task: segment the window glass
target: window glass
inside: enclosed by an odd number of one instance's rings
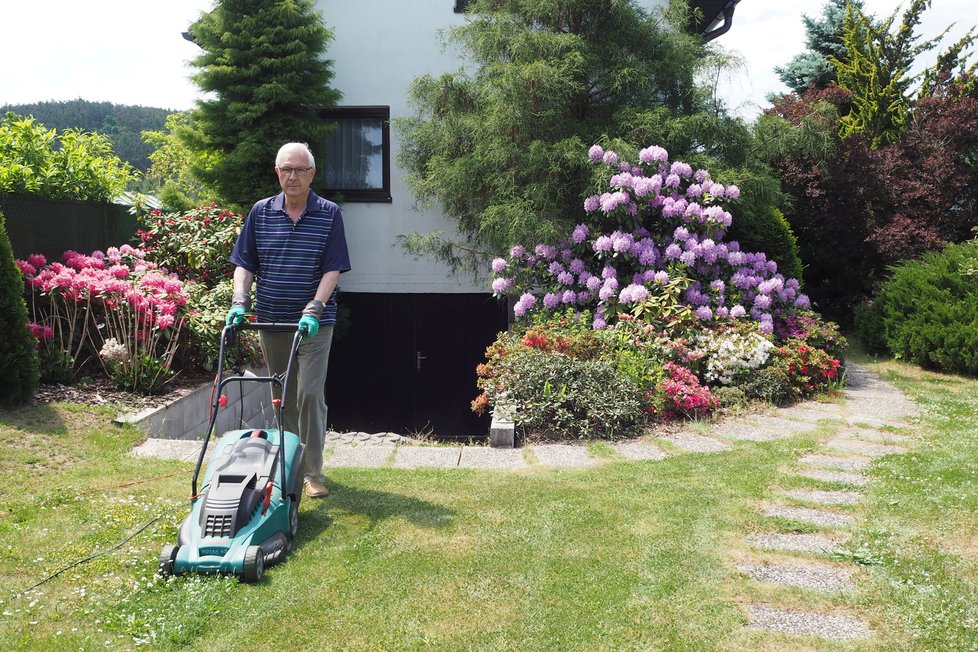
[[[390,160],[389,107],[358,107],[325,109],[321,112],[323,119],[334,125],[334,129],[325,142],[318,181],[323,187],[325,196],[351,202],[390,202]]]

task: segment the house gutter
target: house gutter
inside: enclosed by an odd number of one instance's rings
[[[734,12],[736,6],[741,0],[729,0],[719,13],[713,19],[706,30],[702,31],[704,42],[708,42],[720,36],[731,29]]]

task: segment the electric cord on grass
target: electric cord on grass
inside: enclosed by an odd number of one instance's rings
[[[84,558],[77,560],[42,579],[29,587],[18,592],[14,595],[24,594],[42,585],[50,580],[71,569],[82,564],[93,560],[110,552],[112,552],[120,548],[133,538],[141,533],[163,517],[161,514],[153,518],[120,542],[112,547],[95,553]]]

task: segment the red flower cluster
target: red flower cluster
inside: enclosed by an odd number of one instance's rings
[[[695,418],[704,417],[719,406],[719,401],[712,393],[709,388],[700,384],[695,374],[689,369],[668,361],[664,366],[667,376],[661,383],[661,387],[664,394],[665,404],[662,409],[662,416],[666,418]],[[654,416],[654,408],[650,408],[650,416]]]

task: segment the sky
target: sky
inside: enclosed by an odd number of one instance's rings
[[[194,70],[187,64],[200,50],[180,35],[202,12],[213,8],[213,0],[168,0],[161,2],[138,0],[35,0],[26,2],[9,0],[0,9],[0,24],[5,27],[0,49],[0,105],[78,99],[157,107],[178,110],[190,109],[201,94],[188,77]],[[749,120],[767,107],[767,94],[787,92],[772,68],[787,63],[795,55],[805,50],[805,34],[801,14],[820,17],[822,0],[741,0],[736,10],[732,29],[717,40],[727,51],[742,56],[743,66],[722,81],[717,89],[729,108]],[[943,42],[949,46],[978,20],[976,13],[970,21],[968,8],[975,0],[934,0],[918,32],[929,38],[954,21],[959,23]],[[880,18],[907,4],[891,0],[864,0],[864,9]]]

